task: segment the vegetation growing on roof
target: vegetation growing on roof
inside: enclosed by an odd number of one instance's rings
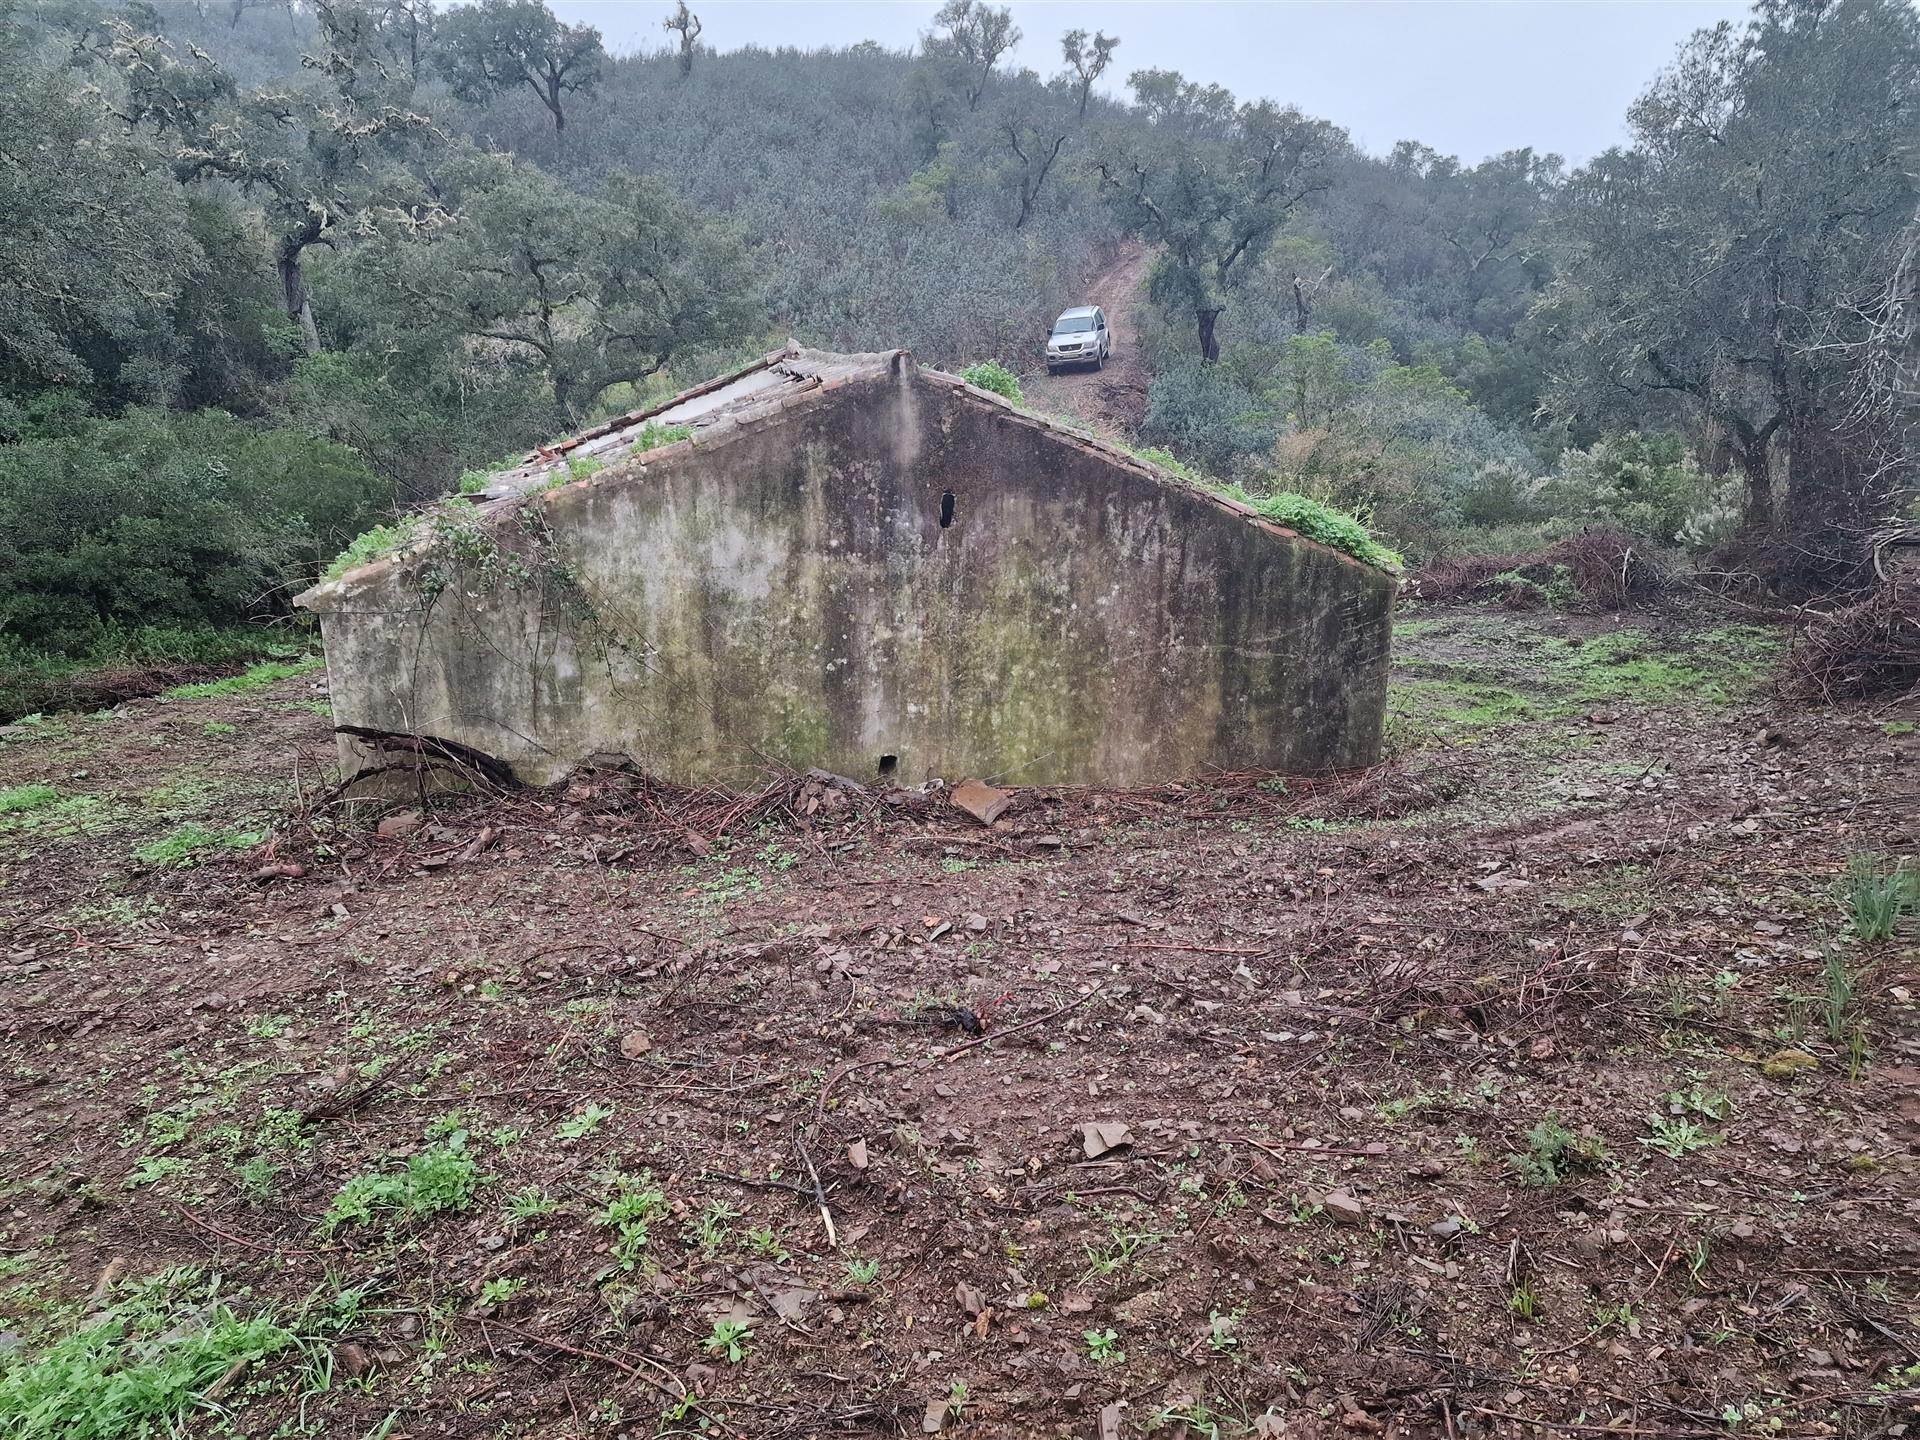
[[[501,474],[515,469],[524,463],[524,453],[516,451],[483,467],[463,471],[457,485],[457,493],[466,496],[477,494],[489,487]]]
[[[1394,550],[1377,542],[1358,518],[1306,496],[1283,491],[1250,502],[1261,516],[1296,531],[1301,535],[1392,573],[1397,573],[1405,567],[1402,557]]]
[[[1376,541],[1359,518],[1309,497],[1285,490],[1257,498],[1238,484],[1222,482],[1189,465],[1165,449],[1156,447],[1136,448],[1123,446],[1130,454],[1165,471],[1190,484],[1229,497],[1249,506],[1259,515],[1315,541],[1396,575],[1405,567],[1400,553]]]
[[[999,394],[1018,405],[1025,402],[1018,377],[1008,368],[996,360],[981,362],[968,367],[960,372],[960,377],[970,385]]]
[[[401,517],[391,524],[376,525],[355,538],[326,568],[323,578],[327,580],[337,579],[350,571],[404,547],[418,538],[423,521],[423,516],[415,514]]]
[[[649,419],[634,436],[630,449],[630,455],[639,456],[651,450],[691,438],[694,433],[692,426],[662,423]]]

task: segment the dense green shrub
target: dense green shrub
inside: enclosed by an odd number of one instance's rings
[[[1018,405],[1024,403],[1023,393],[1017,376],[998,361],[985,361],[970,366],[960,372],[960,377],[969,384],[1001,395]]]
[[[1603,439],[1585,450],[1566,450],[1553,474],[1540,481],[1535,494],[1539,505],[1554,516],[1579,522],[1617,525],[1629,533],[1705,551],[1729,536],[1740,518],[1740,484],[1737,478],[1712,476],[1702,472],[1680,435],[1629,433]]]
[[[346,447],[295,431],[250,426],[216,410],[184,415],[135,410],[122,419],[83,421],[67,433],[0,447],[0,646],[71,657],[100,653],[116,632],[159,626],[193,631],[227,627],[287,612],[289,599],[367,522],[385,497],[381,481]]]
[[[1172,450],[1205,469],[1218,474],[1232,474],[1240,461],[1271,449],[1279,433],[1277,424],[1263,411],[1262,402],[1218,366],[1205,364],[1196,357],[1176,358],[1150,385],[1148,409],[1139,433],[1150,444]]]

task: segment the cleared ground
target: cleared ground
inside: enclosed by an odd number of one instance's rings
[[[167,1381],[185,1434],[336,1437],[957,1434],[1042,1436],[1398,1434],[1872,1435],[1911,1421],[1920,1385],[1920,1054],[1913,917],[1877,940],[1856,902],[1920,829],[1914,708],[1804,711],[1765,688],[1782,633],[1711,618],[1601,619],[1416,611],[1399,627],[1393,763],[1370,776],[1306,784],[1238,777],[1122,794],[1031,791],[990,831],[933,797],[859,796],[786,785],[747,805],[599,774],[561,792],[467,799],[380,818],[314,802],[331,751],[322,672],[310,669],[0,731],[0,1036],[0,1434],[129,1435],[129,1373]]]

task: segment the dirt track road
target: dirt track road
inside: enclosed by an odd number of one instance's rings
[[[1113,352],[1103,370],[1077,369],[1049,377],[1036,357],[1031,376],[1023,375],[1023,389],[1029,403],[1037,410],[1076,419],[1100,431],[1130,438],[1145,414],[1149,375],[1137,345],[1133,311],[1142,294],[1151,253],[1145,246],[1129,241],[1088,280],[1081,303],[1100,305],[1106,312],[1113,332]]]

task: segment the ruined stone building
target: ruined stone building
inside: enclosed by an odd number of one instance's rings
[[[394,737],[497,765],[525,783],[551,783],[594,756],[620,755],[647,772],[677,780],[751,781],[772,762],[913,784],[930,777],[1120,785],[1228,770],[1314,771],[1369,765],[1379,757],[1394,579],[1128,454],[893,353],[836,355],[790,347],[659,407],[595,427],[491,478],[485,490],[416,520],[396,550],[317,586],[299,599],[320,617],[343,760],[350,772],[376,762]]]

